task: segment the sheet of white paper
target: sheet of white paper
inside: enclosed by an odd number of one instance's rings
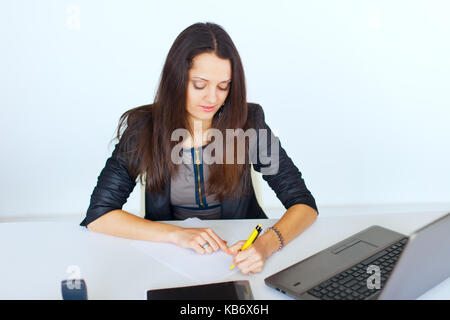
[[[196,282],[202,283],[219,281],[227,278],[237,272],[237,268],[230,270],[233,261],[233,257],[225,253],[221,250],[208,254],[200,255],[192,249],[181,248],[171,243],[161,243],[135,240],[131,243],[135,248],[148,255],[175,271],[183,275]],[[183,227],[203,227],[199,218],[190,218],[183,221]]]

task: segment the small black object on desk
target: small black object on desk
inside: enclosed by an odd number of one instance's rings
[[[88,300],[87,289],[85,281],[82,279],[72,279],[70,280],[63,280],[61,283],[61,287],[63,300]]]

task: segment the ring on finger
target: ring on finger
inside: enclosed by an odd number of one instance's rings
[[[210,246],[208,242],[203,242],[205,243],[201,244],[201,246],[204,250],[205,249]]]

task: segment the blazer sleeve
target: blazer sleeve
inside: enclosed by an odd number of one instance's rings
[[[283,148],[280,141],[272,132],[269,126],[266,124],[263,109],[259,104],[255,104],[253,112],[254,122],[257,133],[257,144],[251,149],[256,150],[255,160],[252,165],[256,171],[262,173],[262,177],[274,191],[286,209],[296,204],[304,204],[309,206],[318,212],[317,206],[313,196],[307,187],[301,173]],[[263,129],[268,130],[264,133],[258,129]],[[265,134],[267,139],[261,139]]]
[[[118,152],[118,147],[119,143],[117,143],[111,157],[107,159],[106,163],[100,174],[96,185],[91,195],[89,207],[88,207],[85,219],[79,225],[87,227],[88,224],[109,212],[116,209],[121,209],[126,202],[130,194],[133,190],[137,182],[131,178],[123,158]]]

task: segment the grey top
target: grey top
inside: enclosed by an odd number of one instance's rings
[[[219,219],[221,215],[221,203],[215,199],[213,195],[209,195],[205,196],[205,185],[207,181],[209,172],[209,167],[207,163],[204,163],[206,159],[206,153],[202,152],[206,146],[187,149],[183,149],[182,158],[183,160],[179,167],[178,175],[171,177],[171,186],[170,199],[174,218],[182,220],[192,217],[196,217],[202,219]]]

